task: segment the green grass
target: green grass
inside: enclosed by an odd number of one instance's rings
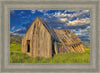
[[[21,51],[21,44],[16,44],[12,43],[14,44],[10,44],[10,52],[17,51]]]
[[[35,58],[31,57],[24,53],[21,53],[21,45],[19,44],[11,44],[10,47],[10,62],[13,63],[90,63],[90,48],[89,47],[85,47],[85,52],[83,53],[77,53],[73,52],[69,53],[61,54],[54,55],[53,57],[48,59],[44,58]]]

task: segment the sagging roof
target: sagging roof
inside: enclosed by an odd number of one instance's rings
[[[57,41],[59,41],[58,37],[56,35],[53,30],[53,28],[52,28],[44,22],[41,18],[37,17],[36,18],[37,20],[38,18],[47,29],[50,33],[53,38]]]

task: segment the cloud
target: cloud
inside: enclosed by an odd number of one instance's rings
[[[89,26],[90,22],[90,16],[89,18],[90,14],[90,11],[88,10],[75,10],[77,11],[73,10],[72,11],[70,10],[66,10],[63,12],[59,11],[54,13],[50,18],[49,14],[47,18],[42,18],[44,19],[46,19],[44,20],[48,23],[46,24],[49,24],[53,27],[58,29],[58,27],[62,27],[62,29],[66,29],[71,28],[69,29],[78,28],[76,29],[80,28],[83,29],[87,27],[88,24]]]
[[[62,27],[56,27],[56,29],[62,29]]]
[[[10,35],[19,35],[17,33],[11,32],[10,31]]]
[[[75,32],[77,36],[84,36],[89,35],[89,33],[90,31],[86,29],[80,29],[77,31],[73,31]]]
[[[46,12],[46,10],[36,10],[42,13]]]
[[[46,17],[42,19],[46,22],[46,23],[52,27],[57,29],[58,27],[62,27],[62,29],[80,29],[78,28],[83,29],[84,29],[88,26],[90,25],[90,19],[88,18],[84,19],[80,19],[79,21],[79,19],[72,21],[70,21],[66,18],[59,18],[52,16],[54,17]]]
[[[83,18],[90,17],[90,11],[88,10],[75,10],[77,11],[73,10],[75,11],[71,10],[66,10],[63,12],[55,12],[54,16],[57,17],[64,17],[65,19],[65,17],[69,20],[75,20],[77,18],[82,19]]]
[[[64,13],[59,12],[55,12],[54,16],[57,17],[67,17],[65,16],[70,17],[73,15]]]
[[[82,40],[86,40],[84,41],[89,40],[90,40],[90,25],[85,28],[83,29],[78,28],[80,29],[70,29]]]
[[[66,25],[72,26],[81,25],[85,25],[90,24],[90,18],[84,18],[79,20],[78,17],[77,19],[73,21],[68,21],[70,22]]]
[[[25,12],[23,11],[21,11],[21,14]]]
[[[50,10],[31,10],[32,15],[33,14],[37,12],[36,11],[40,12],[44,14],[45,14]]]
[[[14,30],[15,28],[15,26],[13,26],[11,30]]]
[[[50,10],[36,10],[39,12],[44,13],[44,14],[48,12]]]
[[[23,16],[20,18],[30,18],[27,16]]]
[[[61,23],[62,22],[65,22],[69,20],[66,18],[60,18]]]
[[[26,12],[22,11],[16,15],[22,16],[24,16],[22,15]]]
[[[26,32],[26,29],[17,29],[14,33],[22,34]]]
[[[12,32],[10,32],[10,35],[15,35],[26,34],[24,33],[28,30],[24,29],[17,29],[16,31]]]
[[[62,29],[65,29],[69,27],[70,28],[74,28],[74,26],[78,28],[86,28],[85,24],[86,25],[89,25],[90,23],[90,16],[89,18],[90,14],[90,11],[88,10],[75,10],[77,11],[73,10],[66,10],[63,12],[59,11],[51,14],[52,13],[47,13],[46,10],[41,10],[39,11],[45,14],[43,15],[47,15],[42,17],[42,18],[47,24],[51,25],[51,27],[55,28],[62,27]]]
[[[86,26],[88,27],[85,29],[90,30],[90,26]]]
[[[71,20],[75,18],[79,18],[80,19],[90,17],[90,11],[88,10],[84,10],[80,11],[75,11],[71,16]]]
[[[22,27],[25,27],[25,29],[28,29],[32,22],[30,21],[29,23],[23,24],[22,23]]]
[[[61,27],[64,26],[66,24],[66,22],[64,22],[64,19],[61,19],[53,16],[52,17],[48,17],[48,16],[42,18],[49,25],[53,28]],[[65,19],[66,20],[66,19]],[[63,20],[63,21],[62,21]]]
[[[37,10],[31,10],[31,11],[33,15],[36,11]]]

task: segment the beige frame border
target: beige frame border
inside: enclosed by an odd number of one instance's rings
[[[0,60],[0,64],[1,62],[0,67],[1,67],[0,72],[20,72],[18,73],[23,72],[25,73],[26,72],[30,73],[29,72],[60,72],[70,73],[68,72],[95,72],[93,73],[98,72],[98,73],[100,72],[99,68],[100,64],[99,65],[100,60],[99,55],[100,57],[99,39],[100,41],[99,36],[99,19],[100,19],[98,15],[99,15],[99,9],[100,11],[99,5],[99,1],[89,1],[91,0],[83,1],[85,0],[79,1],[80,0],[74,1],[76,0],[72,1],[73,0],[69,1],[64,1],[66,0],[60,1],[61,0],[57,1],[58,0],[54,1],[42,1],[39,0],[35,1],[1,1],[0,4],[0,9],[1,7],[0,14],[0,19],[1,17],[0,22],[1,22],[0,25],[1,26],[0,29],[1,30],[0,33],[0,53],[1,51]],[[83,63],[58,63],[60,64],[54,63],[56,64],[52,63],[51,64],[49,63],[32,63],[28,64],[27,62],[27,64],[23,63],[22,64],[13,63],[12,64],[9,62],[10,56],[9,52],[10,48],[9,41],[10,41],[9,37],[10,39],[10,21],[9,16],[10,18],[9,14],[10,12],[8,11],[12,9],[19,9],[17,10],[21,9],[28,10],[34,9],[32,10],[41,9],[47,9],[45,10],[55,9],[57,10],[62,9],[66,10],[67,9],[72,9],[76,10],[83,9],[89,9],[91,13],[91,51],[90,58],[91,56],[90,61],[91,59],[90,63],[86,64],[88,63],[81,64]]]

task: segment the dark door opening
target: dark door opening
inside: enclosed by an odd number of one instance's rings
[[[52,55],[53,57],[55,53],[54,42],[52,44]]]
[[[27,40],[27,52],[30,52],[30,40]]]

